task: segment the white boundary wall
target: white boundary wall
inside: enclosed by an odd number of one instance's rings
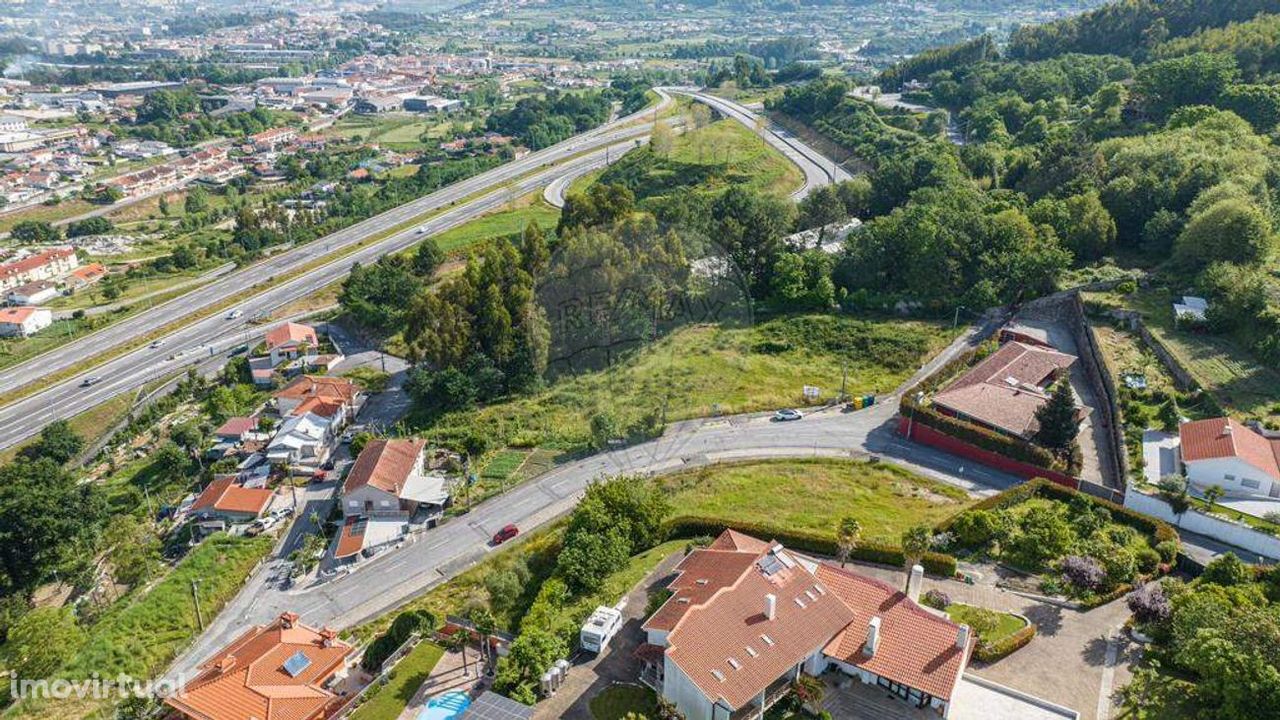
[[[1124,506],[1134,510],[1166,521],[1178,528],[1206,536],[1274,560],[1280,560],[1280,538],[1257,531],[1245,525],[1210,516],[1193,509],[1189,510],[1181,516],[1176,516],[1169,504],[1159,497],[1142,493],[1130,488],[1125,493]]]

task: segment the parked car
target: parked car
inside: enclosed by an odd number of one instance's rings
[[[311,475],[310,482],[315,483],[320,483],[324,482],[327,478],[327,472],[324,470],[318,470]]]
[[[519,528],[514,524],[508,524],[493,535],[492,544],[499,545],[515,537],[519,534]]]
[[[802,419],[803,415],[800,411],[793,409],[780,409],[774,413],[773,419],[780,422],[793,421]]]

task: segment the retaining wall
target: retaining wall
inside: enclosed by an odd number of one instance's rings
[[[923,424],[912,422],[909,415],[898,417],[898,432],[908,439],[933,447],[978,463],[1028,480],[1034,478],[1040,477],[1072,489],[1079,489],[1079,479],[1065,473],[1049,470],[1035,465],[1014,460],[994,452],[974,446]]]
[[[1246,525],[1210,516],[1192,508],[1180,516],[1175,515],[1170,505],[1160,497],[1139,492],[1130,488],[1125,493],[1124,506],[1131,509],[1163,520],[1180,529],[1212,538],[1274,560],[1280,560],[1280,538],[1256,530]]]

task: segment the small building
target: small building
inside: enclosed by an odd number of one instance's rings
[[[57,297],[60,293],[57,284],[48,280],[37,280],[20,286],[9,291],[8,298],[9,303],[15,305],[37,305]]]
[[[248,439],[257,432],[258,418],[254,416],[229,417],[223,424],[214,431],[213,435],[218,441],[238,443]]]
[[[287,322],[270,330],[265,337],[265,342],[273,368],[288,360],[293,360],[297,358],[306,350],[315,350],[318,346],[319,342],[317,334],[314,328],[308,325],[291,322]]]
[[[106,267],[100,263],[93,263],[80,267],[74,270],[64,278],[69,289],[76,290],[91,286],[106,276],[107,272]]]
[[[236,475],[217,476],[200,494],[190,509],[195,516],[207,519],[218,519],[233,523],[249,522],[261,516],[269,507],[275,494],[266,488],[248,488],[238,484]]]
[[[300,623],[298,613],[285,612],[269,625],[252,627],[198,667],[198,675],[163,701],[180,718],[188,720],[322,720],[333,715],[345,699],[334,690],[346,678],[347,664],[354,648],[338,639],[336,631],[326,628],[317,630]]]
[[[1206,299],[1193,296],[1183,296],[1180,302],[1173,303],[1173,310],[1176,322],[1201,323],[1206,320],[1206,314],[1209,304]]]
[[[309,411],[285,418],[268,445],[266,451],[266,457],[272,464],[281,464],[317,466],[325,461],[334,442],[334,428],[328,419]]]
[[[342,489],[342,509],[345,516],[388,517],[411,518],[421,507],[438,512],[443,510],[449,499],[444,476],[428,473],[426,466],[426,441],[419,439],[376,439],[370,441],[363,449],[347,476]]]
[[[318,398],[327,402],[345,406],[347,417],[355,417],[364,399],[364,395],[356,385],[345,378],[329,376],[302,375],[274,394],[277,409],[282,416],[290,415],[304,402],[312,398]]]
[[[29,306],[14,307],[0,308],[0,337],[28,337],[50,326],[53,322],[51,310]]]
[[[419,112],[431,114],[451,112],[462,109],[463,103],[459,100],[449,99],[432,95],[417,95],[404,98],[403,103],[404,110],[411,112]]]
[[[1228,496],[1280,498],[1280,439],[1265,437],[1231,418],[1220,417],[1184,423],[1179,428],[1180,459],[1189,482],[1200,490],[1219,485]]]

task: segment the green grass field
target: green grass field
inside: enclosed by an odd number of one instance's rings
[[[367,141],[380,143],[394,150],[417,150],[436,145],[452,121],[403,113],[390,113],[383,115],[349,115],[339,120],[330,130],[329,134],[345,139],[351,139],[358,136]],[[421,138],[425,133],[431,142],[422,142]]]
[[[622,720],[631,712],[643,717],[654,717],[657,709],[657,698],[653,690],[643,686],[612,685],[590,699],[589,708],[595,720]]]
[[[700,325],[686,327],[633,354],[605,370],[562,377],[537,394],[472,410],[435,417],[410,415],[409,429],[435,437],[461,437],[473,429],[491,438],[494,446],[543,447],[565,451],[583,450],[590,440],[589,419],[600,408],[610,409],[626,428],[664,407],[667,421],[764,410],[803,404],[802,387],[817,386],[826,400],[838,394],[846,368],[849,394],[887,393],[910,376],[923,360],[949,344],[954,332],[943,325],[916,321],[855,319],[843,316],[805,315],[776,318],[746,329]]]
[[[751,462],[710,467],[666,477],[661,481],[670,492],[676,514],[762,524],[792,530],[834,535],[836,524],[847,515],[861,522],[863,538],[897,544],[904,530],[919,524],[933,525],[969,507],[973,501],[958,487],[936,482],[891,465],[832,459]]]
[[[444,654],[444,648],[429,642],[420,642],[395,667],[386,684],[370,692],[365,701],[351,715],[352,720],[396,720],[409,704],[414,695]]]
[[[545,230],[554,229],[559,219],[560,212],[543,201],[539,192],[534,196],[526,196],[515,200],[510,207],[480,217],[432,237],[446,254],[459,251],[482,241],[521,232],[531,221],[536,222]]]
[[[953,622],[968,625],[973,628],[981,640],[989,645],[1000,641],[1025,627],[1026,623],[1023,619],[1009,613],[995,611],[959,603],[954,603],[946,607],[946,613]]]
[[[1152,290],[1138,292],[1125,296],[1110,294],[1088,294],[1087,299],[1118,307],[1126,307],[1140,312],[1149,331],[1171,351],[1194,377],[1197,382],[1234,416],[1240,419],[1250,418],[1280,420],[1280,372],[1262,365],[1249,351],[1230,337],[1183,330],[1175,327],[1171,303],[1174,297],[1166,292]]]
[[[138,679],[156,677],[199,632],[191,581],[198,581],[199,600],[205,624],[211,622],[225,603],[237,593],[252,569],[271,550],[273,539],[265,536],[250,539],[217,535],[203,542],[160,582],[135,596],[127,596],[106,612],[88,631],[88,641],[58,673],[58,677],[79,680],[96,673],[105,678],[113,678],[122,673]],[[108,706],[108,700],[72,699],[37,702],[11,708],[8,716],[54,720],[90,716]]]

